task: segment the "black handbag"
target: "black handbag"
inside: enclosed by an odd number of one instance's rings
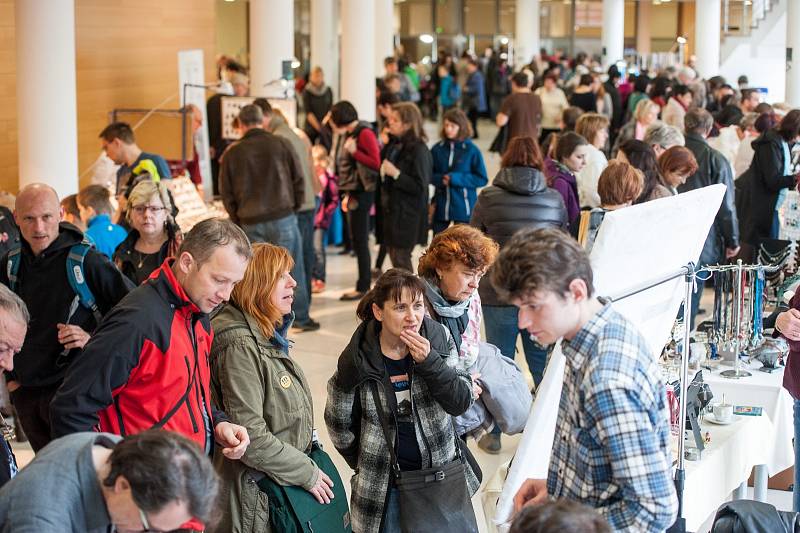
[[[457,459],[442,466],[412,471],[401,471],[377,389],[378,384],[374,383],[371,389],[381,425],[389,450],[393,475],[399,498],[400,518],[400,528],[403,533],[441,533],[447,531],[457,531],[461,533],[478,533],[478,527],[467,486],[464,460],[459,443],[459,439],[453,426]]]

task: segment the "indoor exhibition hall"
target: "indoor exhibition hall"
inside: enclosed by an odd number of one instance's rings
[[[0,533],[121,533],[149,531],[199,533],[800,533],[800,343],[800,0],[0,0]]]

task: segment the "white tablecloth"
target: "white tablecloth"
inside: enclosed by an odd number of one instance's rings
[[[754,362],[749,366],[743,363],[742,368],[751,372],[753,376],[736,379],[721,377],[720,372],[733,367],[724,365],[713,371],[703,370],[703,380],[710,384],[714,397],[712,402],[721,402],[724,393],[727,402],[736,405],[761,406],[765,415],[771,420],[774,435],[770,440],[772,444],[768,450],[765,463],[770,475],[774,475],[794,465],[794,454],[792,446],[793,432],[793,398],[782,386],[783,368],[772,373],[765,373],[757,369],[761,367],[761,362]]]
[[[770,449],[774,447],[774,436],[773,425],[767,416],[736,416],[733,424],[726,426],[720,426],[707,422],[701,424],[703,434],[708,431],[711,435],[711,443],[707,445],[700,461],[685,461],[686,477],[683,515],[686,519],[687,531],[696,531],[721,504],[729,500],[732,492],[743,482],[747,480],[754,466],[767,463],[770,455]]]

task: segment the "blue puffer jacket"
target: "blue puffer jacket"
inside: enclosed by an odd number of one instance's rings
[[[476,189],[487,185],[488,179],[483,158],[477,146],[469,138],[462,141],[453,141],[443,140],[434,145],[431,151],[433,159],[433,177],[431,183],[437,188],[434,195],[435,209],[434,220],[443,221],[469,222],[477,197]],[[445,175],[450,175],[450,185],[444,185],[442,180]]]

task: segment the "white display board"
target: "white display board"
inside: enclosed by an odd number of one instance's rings
[[[252,103],[257,97],[246,97],[224,96],[221,101],[222,123],[222,135],[225,140],[238,140],[241,136],[239,132],[233,127],[233,121],[238,115],[242,107]],[[266,98],[272,107],[280,109],[286,118],[288,124],[292,127],[296,127],[297,117],[297,107],[295,99]]]
[[[200,85],[205,85],[204,74],[204,57],[202,49],[178,51],[179,86],[180,102],[181,107],[190,104],[195,105],[200,111],[202,115],[202,125],[193,138],[193,148],[198,151],[198,158],[204,193],[207,201],[211,199],[213,193],[211,163],[210,165],[208,123],[206,106],[205,89],[201,87],[185,87],[185,84]],[[194,154],[188,153],[186,157],[190,160]],[[188,123],[191,124],[191,116]],[[184,94],[186,101],[183,102]]]
[[[725,192],[725,185],[714,185],[704,188],[607,213],[601,226],[591,254],[596,293],[601,296],[618,296],[643,283],[677,271],[690,262],[696,263]],[[564,359],[559,343],[552,355],[536,398],[524,433],[511,466],[493,518],[487,512],[487,524],[491,530],[506,532],[513,517],[513,498],[522,483],[529,478],[546,479],[563,381]],[[681,277],[613,304],[614,308],[636,325],[650,345],[653,357],[658,357],[668,338],[684,294],[685,284]]]

